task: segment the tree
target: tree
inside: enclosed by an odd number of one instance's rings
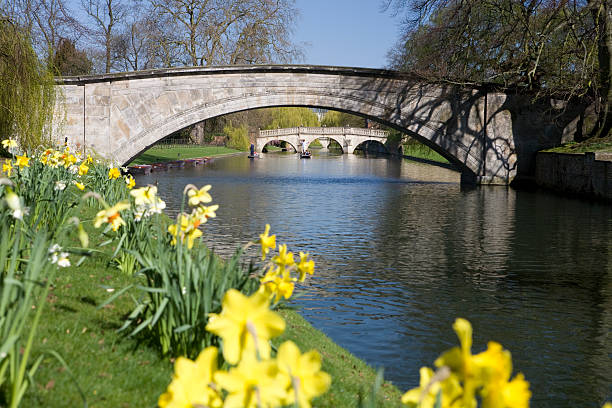
[[[118,25],[122,22],[126,12],[125,7],[121,0],[82,0],[82,7],[89,17],[93,24],[93,28],[90,30],[90,34],[93,39],[103,50],[104,69],[106,73],[110,73],[113,62],[112,54],[114,37],[116,33]]]
[[[332,127],[344,127],[346,126],[359,128],[365,126],[365,119],[361,117],[347,113],[336,111],[328,110],[324,116],[321,121],[321,126]]]
[[[167,32],[172,43],[178,47],[184,65],[199,66],[231,64],[246,64],[293,60],[300,55],[300,51],[293,44],[290,39],[293,23],[297,13],[293,6],[293,0],[150,0],[158,16],[168,22]]]
[[[310,108],[296,107],[281,107],[277,108],[270,108],[269,113],[271,121],[263,127],[267,129],[286,128],[302,126],[307,127],[315,127],[319,126],[318,116]]]
[[[71,40],[63,38],[61,39],[53,57],[53,65],[58,74],[62,76],[66,76],[87,75],[91,73],[92,67],[92,63],[88,58],[85,52],[77,50],[74,44]]]
[[[50,140],[55,96],[55,89],[52,72],[40,62],[31,45],[27,31],[6,18],[0,18],[0,138],[17,138],[22,148],[27,149],[33,149],[44,144]]]
[[[390,53],[391,64],[395,68],[413,71],[426,78],[464,83],[492,83],[529,91],[538,96],[547,95],[568,100],[576,96],[586,96],[595,102],[598,114],[598,122],[593,131],[594,135],[608,135],[612,124],[610,116],[610,57],[612,49],[612,0],[531,0],[527,1],[511,0],[384,0],[383,8],[405,16],[403,34],[396,49]]]

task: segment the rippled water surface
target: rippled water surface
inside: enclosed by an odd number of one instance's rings
[[[533,386],[532,407],[599,407],[612,396],[612,207],[538,192],[526,192],[500,187],[465,188],[459,185],[459,174],[443,168],[394,159],[320,155],[305,161],[292,155],[269,154],[258,160],[249,160],[244,156],[221,158],[201,167],[176,170],[139,177],[138,184],[158,183],[161,194],[175,213],[185,184],[211,184],[214,201],[220,205],[217,218],[206,225],[206,240],[219,253],[226,254],[261,233],[268,222],[280,243],[287,242],[292,251],[310,251],[316,262],[316,276],[308,281],[299,302],[304,316],[331,338],[371,364],[385,367],[385,376],[404,390],[418,385],[418,368],[431,363],[441,352],[457,343],[451,326],[456,316],[466,317],[474,324],[474,351],[485,349],[487,340],[496,340],[512,351],[515,370],[522,371]]]

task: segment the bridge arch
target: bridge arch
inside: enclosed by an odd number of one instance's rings
[[[519,165],[530,167],[529,155],[541,147],[532,141],[536,132],[560,135],[566,130],[558,126],[552,131],[551,124],[525,118],[534,111],[524,108],[527,99],[485,89],[438,83],[427,83],[416,77],[387,70],[299,65],[293,66],[272,65],[254,66],[192,67],[65,78],[57,83],[61,88],[57,105],[64,108],[64,115],[58,114],[57,121],[64,116],[64,123],[55,123],[56,128],[62,127],[63,133],[75,147],[93,151],[118,163],[127,163],[147,148],[164,137],[197,122],[225,114],[258,108],[282,106],[316,107],[344,111],[375,120],[412,135],[447,158],[476,181],[506,184],[515,177]],[[514,123],[523,115],[528,128]],[[521,163],[516,151],[521,151],[526,159]],[[565,125],[575,119],[568,116]]]
[[[271,143],[275,141],[279,141],[284,142],[291,146],[296,153],[298,151],[297,146],[287,138],[279,137],[279,138],[267,140],[262,146],[262,148],[261,150]]]
[[[359,147],[363,145],[365,145],[369,143],[374,143],[381,146],[387,154],[390,153],[390,152],[386,145],[381,142],[378,140],[373,139],[369,139],[362,142],[355,146],[355,150],[358,150]]]

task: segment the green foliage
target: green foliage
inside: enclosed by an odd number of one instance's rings
[[[0,138],[12,137],[18,139],[22,149],[31,150],[47,143],[50,139],[52,130],[51,126],[55,99],[55,91],[53,73],[43,64],[39,61],[26,34],[18,27],[8,20],[0,20]]]
[[[131,164],[148,164],[171,161],[177,160],[177,158],[184,159],[195,158],[235,153],[239,151],[223,146],[204,146],[192,145],[190,146],[159,147],[155,146],[144,152],[135,159]]]
[[[55,69],[60,76],[68,76],[87,75],[91,73],[93,64],[88,58],[84,51],[77,50],[73,42],[69,39],[63,38],[60,41],[53,57],[53,65]]]
[[[237,127],[233,127],[231,122],[224,127],[224,132],[228,138],[226,145],[229,148],[245,151],[249,148],[250,145],[248,137],[248,127],[244,124]]]
[[[318,127],[320,124],[317,116],[310,108],[294,107],[280,107],[278,108],[273,108],[269,109],[269,114],[272,121],[263,128],[268,129],[286,128],[302,126],[307,127]]]
[[[365,120],[358,116],[347,113],[337,111],[329,110],[324,116],[321,122],[321,126],[332,127],[344,127],[346,126],[360,128],[365,127]]]
[[[22,222],[11,217],[8,210],[0,210],[0,281],[0,405],[14,408],[18,406],[26,391],[41,361],[39,356],[32,365],[30,360],[34,338],[49,288],[51,275],[51,265],[47,258],[48,241],[45,233],[39,233],[27,240],[20,239],[25,229]],[[26,262],[17,262],[24,256],[29,257]],[[33,318],[31,325],[27,323]]]

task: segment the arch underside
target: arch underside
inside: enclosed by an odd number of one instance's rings
[[[386,145],[379,140],[373,139],[369,139],[359,143],[356,147],[355,145],[355,149],[356,151],[359,147],[368,143],[372,143],[373,142],[383,147],[386,152],[389,153],[389,150]]]
[[[424,118],[423,120],[405,115],[383,104],[348,96],[333,96],[328,93],[324,95],[287,93],[275,93],[267,92],[262,94],[250,94],[207,102],[183,111],[166,115],[158,115],[156,123],[115,148],[112,154],[118,162],[127,164],[162,138],[193,124],[215,117],[246,110],[271,107],[307,107],[329,109],[347,112],[375,120],[412,136],[441,154],[461,169],[477,175],[480,169],[480,160],[473,146],[464,146],[446,135],[442,129],[437,129]]]
[[[269,140],[266,140],[265,144],[262,147],[262,149],[266,147],[269,144],[275,141],[279,141],[284,142],[291,146],[296,153],[298,151],[296,146],[287,138],[280,136],[282,137],[277,137],[273,139]]]

